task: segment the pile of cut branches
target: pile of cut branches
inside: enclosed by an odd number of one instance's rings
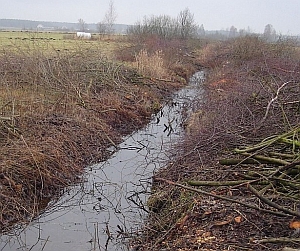
[[[218,162],[222,165],[234,166],[232,169],[236,170],[234,174],[235,180],[219,181],[188,181],[188,184],[194,186],[215,186],[219,187],[224,186],[231,188],[237,189],[245,187],[259,199],[259,201],[276,210],[275,211],[267,210],[263,211],[273,214],[284,216],[284,214],[295,216],[300,218],[299,204],[300,176],[300,126],[286,133],[268,138],[253,146],[241,149],[234,149],[233,152],[239,155],[238,157],[222,159]],[[280,205],[274,202],[277,197],[281,201],[289,200],[292,202],[289,206],[289,208],[284,205]],[[261,207],[257,204],[256,209],[261,210]],[[253,204],[248,206],[253,208]],[[272,196],[272,200],[268,199]],[[235,202],[240,204],[240,201]]]

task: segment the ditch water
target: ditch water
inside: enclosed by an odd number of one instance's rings
[[[123,143],[119,144],[119,149],[113,153],[110,159],[87,168],[83,183],[70,188],[57,202],[26,227],[16,229],[5,235],[0,236],[0,251],[16,250],[27,251],[51,251],[55,250],[74,251],[87,251],[114,250],[127,251],[131,250],[128,244],[129,238],[138,231],[147,215],[146,201],[150,193],[151,185],[151,178],[154,172],[166,164],[168,160],[167,151],[181,138],[183,117],[181,116],[183,111],[189,112],[191,101],[202,93],[200,84],[206,78],[203,70],[193,75],[188,86],[174,94],[173,98],[158,114],[154,115],[150,123],[139,131],[125,138]]]

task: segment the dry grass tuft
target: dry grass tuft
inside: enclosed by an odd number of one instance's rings
[[[163,57],[164,57],[163,53],[160,49],[151,54],[148,53],[146,49],[142,49],[136,56],[136,69],[137,67],[139,73],[146,76],[158,78],[164,78],[168,77],[168,73],[167,70],[164,65],[164,61]]]

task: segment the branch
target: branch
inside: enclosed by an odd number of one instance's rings
[[[187,182],[189,185],[194,186],[234,186],[238,185],[251,183],[255,183],[259,182],[260,185],[265,185],[270,183],[266,181],[262,181],[259,179],[257,180],[241,180],[223,181],[196,181],[192,180]]]
[[[300,131],[300,126],[297,126],[297,127],[281,135],[269,137],[269,138],[259,143],[254,146],[245,148],[243,149],[234,149],[235,154],[236,153],[239,153],[252,152],[269,146],[279,141],[283,138],[286,138],[292,136],[296,133],[299,133]]]
[[[283,87],[284,88],[287,84],[291,83],[289,81],[284,83],[277,89],[277,91],[275,97],[271,99],[267,106],[267,108],[264,116],[260,123],[262,125],[263,123],[266,119],[268,115],[270,108],[271,104],[278,99],[279,93]]]
[[[219,164],[224,165],[232,165],[249,164],[266,164],[270,162],[264,161],[259,161],[252,158],[240,159],[228,158],[230,159],[221,159],[219,160]]]
[[[156,181],[162,181],[175,186],[192,191],[219,199],[242,205],[246,207],[261,211],[262,212],[263,212],[275,215],[282,217],[288,217],[289,215],[279,212],[268,210],[262,208],[249,204],[244,203],[240,201],[232,199],[218,195],[214,194],[198,189],[197,189],[187,186],[165,179],[161,178],[153,177],[153,180]]]
[[[272,207],[287,214],[299,217],[300,219],[300,212],[290,210],[275,203],[264,197],[254,188],[249,184],[247,184],[247,187],[249,191],[250,191],[263,202]]]
[[[281,237],[277,238],[267,238],[259,240],[256,240],[253,242],[258,243],[272,243],[287,242],[300,242],[300,238],[290,238],[284,237]]]

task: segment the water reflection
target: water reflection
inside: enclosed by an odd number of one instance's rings
[[[182,119],[181,115],[182,109],[188,109],[191,100],[196,96],[202,94],[198,84],[204,80],[204,72],[199,72],[191,78],[190,85],[174,95],[174,99],[159,112],[145,128],[127,137],[110,159],[96,165],[89,167],[84,178],[85,182],[70,188],[50,209],[45,212],[36,220],[23,229],[16,229],[10,233],[0,237],[0,250],[6,251],[11,250],[42,250],[49,251],[58,250],[71,251],[78,250],[82,251],[95,250],[130,250],[130,247],[126,244],[131,235],[137,232],[147,214],[146,200],[151,186],[151,177],[153,172],[165,164],[168,158],[166,151],[180,138]]]

